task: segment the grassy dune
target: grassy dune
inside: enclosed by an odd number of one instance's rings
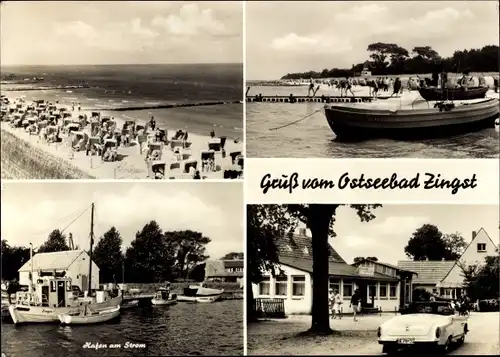
[[[66,162],[63,159],[55,157],[23,140],[18,138],[2,129],[1,134],[1,179],[90,179],[94,178]]]

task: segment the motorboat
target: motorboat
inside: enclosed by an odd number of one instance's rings
[[[155,294],[151,301],[153,305],[172,305],[177,303],[177,295],[175,294],[171,294],[168,290],[164,288],[160,288]]]
[[[325,115],[328,123],[338,140],[356,140],[379,137],[398,139],[418,139],[436,137],[448,137],[453,135],[481,130],[487,128],[494,128],[495,120],[499,115],[499,100],[495,98],[488,98],[463,101],[439,101],[433,102],[421,101],[401,106],[397,98],[369,103],[355,103],[327,104],[324,108]]]
[[[184,289],[182,294],[177,297],[178,301],[193,302],[198,302],[202,303],[209,302],[207,303],[214,302],[220,300],[224,291],[223,289],[216,289],[208,288],[201,286],[194,285],[190,285],[190,286]]]
[[[483,87],[472,87],[465,89],[464,87],[452,88],[451,89],[434,87],[424,87],[418,89],[419,93],[424,99],[428,101],[451,100],[464,100],[477,99],[484,98],[489,88],[485,86]]]
[[[71,325],[82,324],[93,324],[106,322],[111,320],[119,316],[120,312],[120,305],[114,307],[100,310],[92,310],[87,306],[81,307],[79,312],[65,313],[58,315],[59,321],[63,324]]]

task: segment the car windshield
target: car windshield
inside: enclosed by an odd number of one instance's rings
[[[408,313],[426,313],[430,314],[449,315],[454,314],[454,310],[450,304],[451,303],[445,302],[434,303],[432,302],[420,302],[418,303],[414,303],[409,306]]]

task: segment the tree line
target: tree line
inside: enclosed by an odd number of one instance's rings
[[[125,276],[125,281],[137,283],[149,283],[189,279],[200,281],[204,280],[205,261],[210,257],[206,254],[206,245],[212,241],[200,232],[190,230],[176,231],[163,231],[156,221],[149,221],[141,230],[137,232],[134,239],[124,253],[122,249],[123,240],[118,230],[114,226],[102,235],[93,249],[93,260],[100,269],[100,283],[122,282],[122,277]],[[2,240],[2,280],[11,280],[18,279],[18,269],[30,259],[30,247],[10,246],[6,240]],[[36,253],[64,251],[70,250],[66,235],[58,229],[54,229],[49,235],[47,240],[37,249]],[[220,259],[234,259],[244,253],[232,252]]]
[[[309,332],[316,334],[328,334],[333,332],[330,327],[328,294],[329,274],[329,246],[328,239],[336,237],[334,226],[337,210],[342,204],[295,204],[291,205],[247,205],[247,262],[246,277],[248,286],[260,283],[263,279],[263,272],[269,272],[275,276],[282,273],[279,264],[279,248],[276,243],[279,238],[292,234],[301,222],[311,231],[312,254],[313,262],[312,280],[316,283],[312,284],[312,322]],[[443,234],[435,225],[425,224],[412,234],[405,249],[406,256],[414,260],[456,260],[461,256],[467,245],[464,239],[459,233]],[[477,271],[464,277],[466,288],[475,288],[479,295],[482,289],[487,292],[480,296],[493,295],[498,298],[498,256],[486,258],[485,265],[479,267]],[[374,211],[382,205],[348,205],[355,211],[362,222],[368,222],[376,218]],[[251,322],[256,320],[255,312],[253,306],[253,289],[247,289],[247,321]],[[377,260],[376,256],[367,258]],[[485,285],[493,288],[484,289]],[[363,257],[357,257],[358,262]]]
[[[453,55],[449,57],[443,58],[430,46],[416,46],[410,51],[396,44],[378,42],[370,44],[367,48],[369,55],[369,60],[358,64],[352,65],[350,69],[343,68],[323,69],[321,72],[311,71],[300,73],[288,73],[280,79],[321,78],[329,78],[350,77],[359,75],[366,65],[373,75],[427,74],[435,71],[456,72],[499,72],[499,47],[496,45],[488,45],[479,49],[461,50],[455,51]]]

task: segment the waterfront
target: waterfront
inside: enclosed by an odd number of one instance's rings
[[[54,324],[44,325],[24,325],[16,326],[5,322],[2,327],[2,352],[11,357],[19,357],[28,356],[35,357],[48,356],[125,356],[140,355],[147,356],[170,355],[243,355],[243,300],[229,300],[208,304],[199,304],[179,303],[170,307],[140,307],[123,311],[118,320],[105,324],[73,327]],[[121,344],[120,348],[110,348],[112,344]],[[82,347],[88,343],[92,344],[89,349]],[[125,347],[128,341],[129,348]],[[137,345],[132,348],[130,344]]]

